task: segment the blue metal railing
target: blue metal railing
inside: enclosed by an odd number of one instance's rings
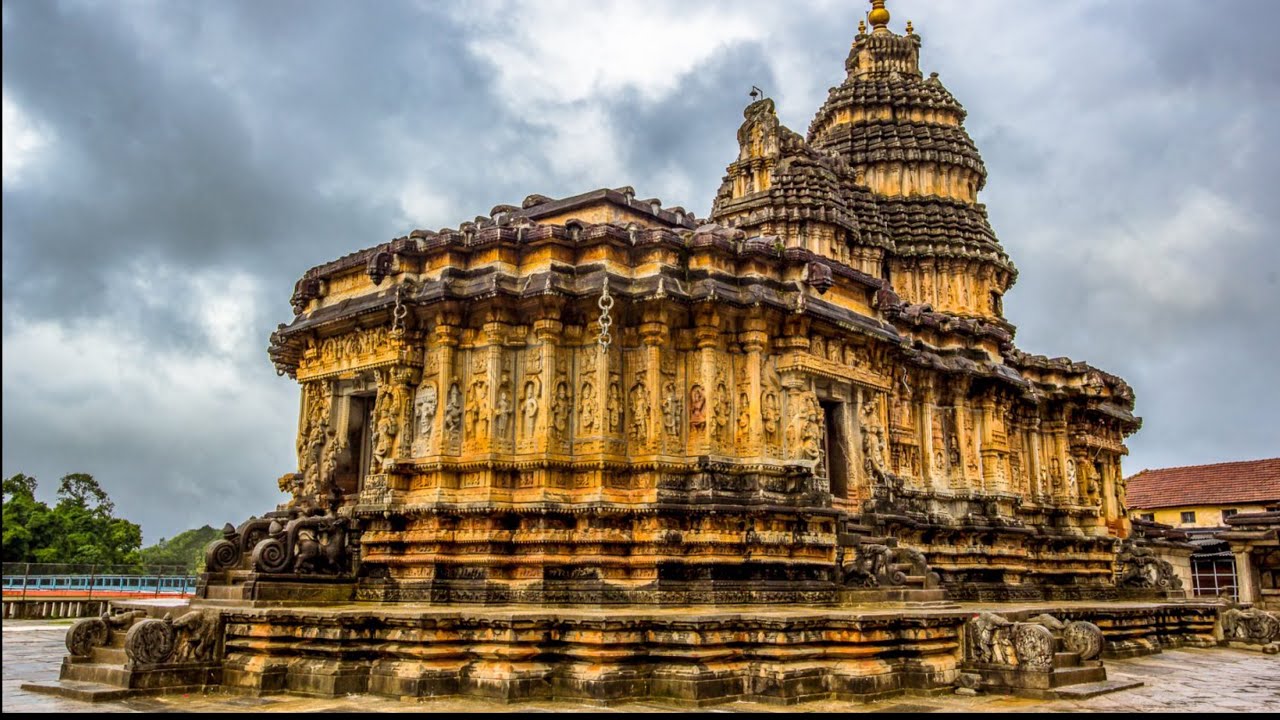
[[[163,567],[77,566],[45,564],[4,563],[2,582],[4,594],[10,597],[19,593],[24,597],[30,594],[40,595],[53,594],[83,594],[91,598],[94,593],[165,596],[194,594],[197,576],[185,568]]]

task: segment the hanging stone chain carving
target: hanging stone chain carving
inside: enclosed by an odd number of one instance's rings
[[[610,314],[615,302],[609,291],[609,279],[605,277],[601,296],[598,302],[598,306],[601,312],[599,318],[600,332],[598,340],[598,344],[602,353],[606,353],[612,342],[611,328],[613,321]]]
[[[405,286],[401,285],[396,288],[395,303],[391,332],[391,336],[395,338],[402,338],[406,332],[405,320],[408,314],[408,310],[403,301],[404,287]]]

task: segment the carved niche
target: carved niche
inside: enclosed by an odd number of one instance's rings
[[[582,386],[579,405],[579,416],[581,429],[584,434],[592,434],[596,431],[597,400],[595,386],[590,382],[585,382]]]
[[[537,423],[540,407],[541,386],[539,381],[534,377],[525,381],[523,393],[520,403],[521,427],[521,441],[523,445],[530,445],[536,440],[537,430]]]
[[[414,403],[414,438],[413,449],[414,455],[420,456],[430,452],[434,433],[439,403],[438,398],[438,391],[434,380],[421,383],[416,393]]]
[[[673,445],[679,445],[681,437],[680,431],[682,411],[680,397],[675,382],[667,382],[664,386],[662,400],[663,427],[666,438]]]

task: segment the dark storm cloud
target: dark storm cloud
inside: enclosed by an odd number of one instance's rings
[[[86,312],[101,300],[102,273],[141,256],[185,266],[232,265],[291,275],[357,245],[381,241],[400,229],[393,199],[371,199],[360,185],[362,178],[409,169],[384,138],[396,130],[430,135],[435,124],[460,129],[440,118],[460,113],[475,118],[474,129],[482,132],[489,107],[481,78],[469,64],[445,18],[396,6],[301,3],[183,3],[150,14],[135,6],[21,2],[6,4],[4,71],[6,93],[57,138],[50,161],[60,169],[44,183],[5,192],[4,236],[22,241],[5,243],[5,299],[28,313]]]
[[[1280,350],[1280,289],[1276,277],[1280,250],[1273,241],[1280,213],[1274,201],[1280,145],[1272,120],[1279,109],[1275,68],[1280,67],[1280,50],[1267,36],[1280,14],[1280,6],[1263,2],[1214,3],[1211,23],[1203,3],[1162,1],[1111,4],[1081,16],[1091,24],[1063,29],[1061,45],[1042,44],[1047,61],[1062,69],[1015,90],[1038,96],[1037,105],[984,113],[1010,90],[987,82],[989,67],[959,66],[949,57],[950,86],[971,110],[969,126],[993,174],[985,198],[1002,241],[1021,269],[1021,279],[1005,306],[1021,328],[1019,343],[1028,350],[1083,359],[1127,378],[1135,387],[1146,428],[1132,439],[1129,470],[1280,455],[1280,431],[1272,416],[1280,396],[1268,370]]]
[[[752,84],[775,98],[782,121],[802,135],[830,85],[839,84],[857,13],[847,2],[678,4],[583,6],[546,1],[461,3],[213,2],[152,5],[20,0],[4,4],[4,96],[46,140],[18,179],[3,185],[4,471],[36,473],[48,488],[64,472],[89,471],[103,479],[124,514],[143,522],[149,541],[201,523],[241,519],[278,501],[272,479],[291,468],[297,388],[274,376],[262,350],[271,327],[288,317],[292,281],[313,265],[420,227],[449,226],[534,192],[556,196],[623,184],[704,215],[736,148],[735,133]],[[1280,396],[1269,370],[1280,349],[1277,225],[1277,47],[1267,36],[1280,17],[1280,4],[1257,0],[1212,3],[1160,0],[1035,4],[1017,0],[952,3],[893,0],[895,28],[911,17],[925,41],[923,61],[971,111],[967,124],[990,168],[987,201],[995,228],[1023,275],[1006,305],[1027,351],[1072,356],[1124,376],[1135,386],[1147,427],[1132,440],[1130,468],[1280,455],[1280,435],[1271,416]],[[606,11],[626,17],[622,27],[596,16]],[[587,74],[597,54],[611,64]]]
[[[686,75],[672,93],[658,102],[644,103],[632,91],[609,105],[627,166],[638,180],[630,181],[643,196],[659,195],[667,206],[680,205],[701,217],[710,216],[711,204],[727,164],[737,156],[736,131],[743,121],[742,109],[749,100],[748,91],[756,85],[774,86],[773,72],[766,62],[764,48],[754,43],[744,43],[725,52]],[[670,194],[673,190],[664,186],[663,178],[672,171],[687,174],[688,182],[697,192],[694,197],[682,197]]]

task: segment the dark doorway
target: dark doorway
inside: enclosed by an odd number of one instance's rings
[[[848,499],[849,457],[844,419],[844,403],[830,401],[820,402],[824,415],[825,429],[823,453],[823,462],[833,496],[843,499]]]
[[[372,414],[375,397],[371,395],[349,396],[349,408],[344,438],[345,449],[339,459],[336,482],[344,494],[358,493],[362,489],[372,457]]]

